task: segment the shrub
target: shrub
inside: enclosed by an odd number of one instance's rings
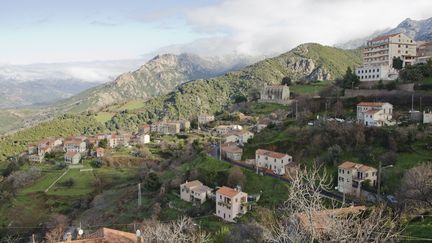
[[[94,159],[96,160],[92,160],[90,163],[90,165],[94,168],[98,168],[102,167],[103,163],[100,159]]]
[[[75,180],[72,178],[70,178],[68,179],[62,183],[62,185],[68,188],[70,188],[74,186],[75,184]]]

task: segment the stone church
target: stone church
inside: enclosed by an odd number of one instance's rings
[[[290,95],[290,91],[288,86],[284,85],[265,85],[263,89],[262,90],[261,89],[259,102],[272,103],[285,104],[289,104],[290,102],[290,98],[289,100]]]

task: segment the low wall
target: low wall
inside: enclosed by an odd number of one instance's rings
[[[396,90],[378,90],[380,89],[356,90],[346,89],[345,92],[344,97],[350,98],[353,97],[363,96],[365,97],[376,96],[380,96],[399,95],[409,95],[415,93],[410,91]]]

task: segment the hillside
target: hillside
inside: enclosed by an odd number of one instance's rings
[[[348,41],[344,43],[337,44],[336,46],[341,48],[350,49],[356,48],[360,47],[366,43],[366,41],[374,38],[378,36],[383,35],[398,33],[404,33],[416,41],[432,41],[432,18],[421,20],[413,20],[408,18],[403,21],[396,27],[392,29],[388,29],[380,31],[377,31],[369,36]]]
[[[235,65],[220,63],[218,59],[205,59],[195,55],[189,54],[182,54],[178,55],[168,54],[163,55],[158,55],[135,71],[122,74],[113,81],[96,87],[83,92],[69,99],[67,99],[55,106],[58,109],[70,112],[79,112],[87,110],[97,110],[98,108],[132,99],[145,99],[170,92],[177,86],[187,81],[203,78],[208,78],[220,75],[238,66]]]
[[[179,118],[192,118],[200,113],[221,111],[226,106],[232,103],[238,98],[243,97],[250,98],[254,96],[265,83],[270,84],[276,84],[280,83],[283,77],[289,76],[296,82],[304,81],[327,80],[335,79],[342,76],[348,66],[353,66],[361,64],[361,55],[359,50],[344,50],[312,43],[308,43],[299,46],[288,52],[273,58],[266,59],[239,71],[228,73],[221,77],[202,80],[198,80],[181,85],[177,90],[166,95],[157,97],[146,102],[146,106],[137,112],[114,116],[112,120],[107,123],[109,128],[123,127],[127,128],[132,127],[138,122],[157,119],[162,117]]]

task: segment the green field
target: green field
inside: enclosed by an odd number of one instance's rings
[[[125,103],[116,107],[115,106],[116,111],[132,110],[136,110],[144,107],[145,105],[145,101],[141,100],[133,100]]]
[[[101,112],[97,113],[97,114],[95,118],[98,122],[103,123],[104,123],[109,120],[114,116],[114,113],[108,112]]]
[[[290,86],[290,91],[297,94],[298,94],[319,95],[320,91],[321,91],[326,87],[332,83],[332,81],[319,81],[309,84],[295,84]]]
[[[408,225],[403,233],[404,236],[408,236],[405,238],[411,242],[420,242],[431,241],[432,239],[432,215],[426,215],[425,214],[424,219],[419,218],[415,220],[414,220],[410,223]]]

